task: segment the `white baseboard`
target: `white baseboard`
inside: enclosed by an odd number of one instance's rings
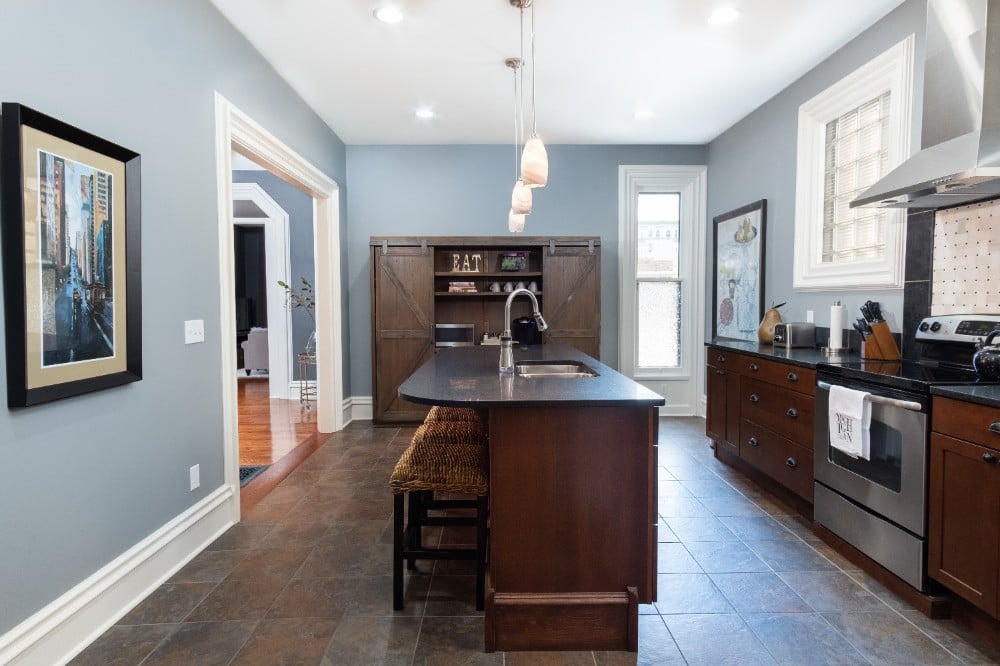
[[[0,637],[0,664],[65,664],[97,638],[233,524],[235,495],[231,486],[222,486],[207,497],[163,526],[4,635]]]
[[[343,408],[344,412],[344,424],[345,426],[355,420],[373,420],[373,399],[369,396],[354,396],[345,400]]]

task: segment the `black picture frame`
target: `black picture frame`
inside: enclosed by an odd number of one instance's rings
[[[8,408],[28,407],[142,380],[141,297],[141,198],[139,154],[18,103],[4,102],[0,108],[0,232],[3,266]]]
[[[761,199],[713,218],[713,237],[712,338],[718,338],[757,341],[757,330],[764,314],[766,227],[766,199]]]

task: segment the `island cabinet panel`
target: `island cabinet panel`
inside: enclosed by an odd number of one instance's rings
[[[399,385],[430,357],[434,348],[433,256],[427,248],[391,246],[384,253],[381,247],[373,249],[371,266],[373,374],[373,418],[379,422],[406,422],[422,420],[430,409],[426,406],[406,401],[399,397],[397,391]]]
[[[1000,618],[1000,468],[1000,409],[935,396],[932,408],[932,425],[929,492],[928,576],[994,617]]]
[[[600,358],[600,246],[580,247],[555,245],[544,249],[543,263],[545,278],[545,297],[542,304],[542,312],[550,329],[544,334],[547,342],[570,345],[595,358]]]
[[[424,418],[428,409],[402,401],[397,395],[398,385],[435,351],[435,336],[439,329],[443,344],[481,344],[485,333],[495,344],[503,331],[507,290],[522,285],[534,293],[551,329],[542,335],[542,342],[568,344],[598,359],[600,343],[600,239],[596,237],[371,237],[370,244],[371,259],[373,414],[375,424],[418,423]],[[533,314],[528,297],[517,297],[511,304],[511,321]]]
[[[633,649],[638,603],[652,603],[656,594],[656,463],[657,409],[648,407],[537,407],[493,407],[490,416],[490,556],[486,611],[487,650],[546,649]],[[585,635],[572,629],[587,627]]]

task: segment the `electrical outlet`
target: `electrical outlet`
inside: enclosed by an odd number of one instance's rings
[[[204,327],[204,321],[199,319],[197,320],[188,320],[184,322],[185,330],[185,344],[191,344],[204,342],[205,338]]]
[[[200,465],[196,464],[190,468],[190,490],[192,491],[200,487]]]

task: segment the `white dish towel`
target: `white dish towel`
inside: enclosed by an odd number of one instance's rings
[[[869,393],[834,385],[830,388],[829,405],[829,433],[831,446],[855,458],[870,459],[870,445],[869,430],[871,419],[871,404],[869,400]]]

